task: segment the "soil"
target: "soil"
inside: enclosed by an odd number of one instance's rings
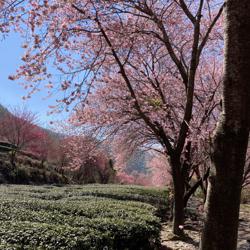
[[[174,235],[171,231],[171,223],[163,223],[163,229],[161,235],[162,246],[161,250],[197,250],[199,246],[199,242],[202,228],[203,224],[203,219],[202,214],[199,210],[201,207],[202,202],[197,199],[191,200],[192,206],[188,206],[187,213],[189,213],[184,226],[185,232],[185,236],[181,238]],[[250,250],[250,204],[242,204],[241,206],[239,223],[238,240],[238,250]]]

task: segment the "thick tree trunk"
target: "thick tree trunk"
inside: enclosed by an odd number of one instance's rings
[[[181,172],[181,167],[180,162],[176,159],[171,159],[172,174],[174,190],[174,195],[173,214],[173,233],[177,235],[182,236],[183,234],[183,229],[182,227],[184,223],[184,180],[183,176]]]
[[[209,169],[206,173],[201,179],[196,182],[193,186],[186,190],[185,185],[185,178],[186,174],[185,170],[187,170],[187,168],[182,166],[179,157],[177,157],[173,156],[170,162],[172,170],[172,174],[174,190],[174,196],[172,208],[173,232],[175,234],[181,236],[183,235],[183,228],[185,220],[185,209],[190,198],[194,193],[197,189],[208,176],[209,172]]]
[[[218,132],[214,142],[213,154],[211,155],[215,170],[209,178],[209,191],[206,206],[207,212],[207,216],[201,243],[200,249],[205,250],[231,250],[236,249],[237,241],[238,220],[239,212],[240,196],[242,179],[244,162],[245,150],[247,143],[247,133],[243,131],[232,136],[233,131],[228,131],[222,130]]]
[[[181,192],[178,191],[181,191],[177,189],[174,196],[174,200],[173,215],[173,233],[177,235],[182,236],[183,234],[184,216],[184,204],[183,197]]]
[[[211,173],[209,180],[208,196],[206,205],[207,215],[200,245],[200,250],[235,250],[237,246],[237,235],[241,187],[244,168],[245,157],[247,146],[249,133],[250,103],[250,38],[249,34],[250,28],[250,0],[227,0],[225,10],[225,55],[224,70],[223,93],[223,112],[212,143],[211,158]]]

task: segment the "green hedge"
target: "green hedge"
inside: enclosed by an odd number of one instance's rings
[[[117,200],[136,201],[144,202],[152,205],[157,208],[156,214],[162,218],[164,217],[168,208],[168,203],[167,196],[168,198],[168,193],[167,189],[153,188],[143,187],[139,186],[121,185],[107,185],[94,184],[90,185],[81,186],[77,185],[51,189],[50,186],[44,187],[44,189],[36,189],[30,190],[28,186],[29,196],[34,198],[45,199],[49,199],[56,200],[65,197],[72,199],[79,199],[79,197],[93,196],[98,197],[109,198]]]
[[[164,205],[167,206],[166,201],[166,191],[129,186],[107,185],[91,185],[80,187],[81,186],[57,187],[45,186],[41,187],[31,186],[0,186],[0,194],[2,197],[0,203],[0,249],[72,249],[114,249],[118,250],[129,249],[157,249],[160,237],[160,220],[156,215],[159,210],[160,201],[154,206],[150,205],[158,196],[159,201],[165,197],[165,201]],[[112,197],[107,199],[109,193]]]

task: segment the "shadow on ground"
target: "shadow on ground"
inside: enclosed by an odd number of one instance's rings
[[[171,224],[169,222],[163,224],[163,229],[161,235],[162,242],[162,246],[159,250],[197,250],[199,245],[200,236],[202,227],[202,222],[201,218],[193,219],[195,218],[188,218],[185,224],[185,229],[186,237],[182,238],[176,236],[172,234],[171,228]],[[237,250],[250,250],[250,204],[246,205],[242,205],[240,212],[239,228],[238,237],[238,245]],[[191,210],[194,210],[193,206]]]

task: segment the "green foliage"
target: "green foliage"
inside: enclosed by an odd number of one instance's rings
[[[15,168],[10,164],[9,157],[6,153],[0,152],[0,183],[26,184],[64,184],[68,183],[68,179],[57,171],[54,166],[49,165],[46,163],[42,165],[41,161],[24,156],[22,157],[17,157],[16,164]]]
[[[44,186],[40,187],[36,186],[10,186],[0,186],[1,199],[0,204],[1,208],[0,213],[0,249],[73,249],[115,249],[119,250],[132,249],[156,249],[159,243],[160,231],[160,219],[155,216],[163,207],[167,208],[167,190],[145,188],[134,186],[102,185],[70,186],[66,187]]]
[[[156,108],[160,108],[162,106],[162,102],[160,98],[151,98],[149,99],[148,100],[149,104],[154,107]]]

